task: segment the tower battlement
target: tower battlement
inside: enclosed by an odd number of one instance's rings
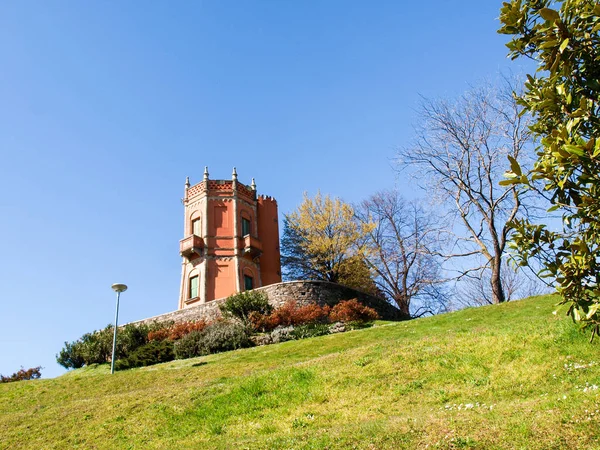
[[[277,202],[275,198],[271,196],[263,195],[259,195],[258,198],[259,201],[264,202],[272,202],[275,204],[277,204]]]
[[[182,257],[182,275],[180,291],[179,309],[220,298],[242,291],[281,282],[277,201],[272,197],[257,194],[254,178],[249,186],[239,182],[235,167],[230,180],[213,180],[209,178],[208,168],[205,169],[202,181],[192,186],[187,177],[184,194],[184,238],[180,242],[180,253]]]

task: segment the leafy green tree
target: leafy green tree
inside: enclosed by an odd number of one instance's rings
[[[374,279],[374,274],[368,265],[364,255],[358,254],[343,261],[340,268],[339,282],[345,286],[364,291],[365,292],[376,297],[385,298],[383,291],[378,287]]]
[[[555,231],[542,224],[534,224],[527,220],[515,221],[514,247],[518,250],[521,265],[528,265],[534,257],[542,260],[543,268],[540,274],[554,280],[563,303],[568,305],[568,313],[592,330],[592,337],[600,331],[600,71],[600,6],[597,0],[513,0],[503,4],[500,19],[503,25],[498,32],[513,36],[508,45],[512,59],[522,57],[531,58],[539,64],[536,73],[528,76],[525,93],[520,100],[525,109],[533,114],[535,122],[531,129],[541,139],[536,162],[532,170],[525,173],[515,160],[511,160],[511,170],[504,184],[522,185],[547,198],[551,205],[550,209],[562,213],[562,229]]]
[[[318,193],[313,199],[304,194],[304,200],[297,210],[285,216],[284,223],[284,230],[281,247],[282,261],[285,279],[304,279],[329,281],[368,291],[372,293],[376,290],[368,266],[362,262],[360,243],[364,235],[363,227],[354,220],[354,211],[352,206],[339,199]]]

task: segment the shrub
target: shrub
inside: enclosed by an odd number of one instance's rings
[[[372,308],[366,306],[354,299],[351,300],[343,301],[333,307],[329,316],[331,320],[336,322],[338,321],[348,323],[357,323],[357,324],[370,322],[379,318],[378,313]]]
[[[205,320],[200,320],[195,322],[185,322],[179,323],[173,326],[170,330],[168,338],[171,340],[178,340],[182,338],[193,331],[202,331],[208,324]]]
[[[296,339],[302,339],[319,336],[326,335],[330,333],[329,329],[329,325],[324,323],[306,323],[308,324],[299,325],[295,326],[291,334]]]
[[[80,344],[79,349],[85,365],[105,363],[111,360],[112,349],[113,331],[114,327],[112,325],[108,325],[105,329],[85,334],[79,339]]]
[[[249,338],[249,333],[246,327],[239,324],[222,321],[207,326],[204,331],[204,346],[206,350],[206,354],[214,353],[242,348],[251,346],[251,342]]]
[[[171,323],[166,327],[153,330],[148,333],[148,341],[157,341],[168,340],[175,341],[180,339],[193,331],[202,331],[207,326],[207,322],[203,320],[193,322],[182,322],[175,324]]]
[[[163,341],[169,339],[170,329],[171,328],[160,328],[162,329],[158,329],[150,331],[149,332],[147,337],[149,342],[158,341]]]
[[[178,359],[183,359],[242,348],[251,346],[252,344],[247,328],[241,324],[223,321],[219,321],[208,325],[201,331],[193,331],[175,343],[175,357]]]
[[[330,311],[330,306],[324,306],[322,307],[315,303],[311,303],[306,305],[299,305],[294,301],[290,301],[283,305],[283,306],[278,312],[279,316],[281,316],[281,320],[284,324],[287,321],[289,325],[300,325],[319,322],[326,322]]]
[[[155,321],[150,323],[148,327],[148,333],[147,338],[148,342],[153,341],[159,341],[167,339],[170,330],[174,323],[173,321],[169,321],[161,322]]]
[[[176,359],[185,359],[203,355],[203,333],[199,331],[193,331],[174,343],[174,354]]]
[[[275,309],[268,315],[257,313],[250,314],[249,319],[252,326],[255,330],[266,331],[272,330],[279,326],[292,326],[320,322],[326,322],[331,308],[327,306],[322,307],[315,303],[304,305],[298,305],[296,301],[290,300],[280,307]]]
[[[224,317],[236,318],[240,320],[244,323],[248,323],[250,314],[254,312],[266,315],[270,314],[272,308],[265,293],[258,291],[246,291],[228,297],[219,307]]]
[[[19,371],[7,377],[0,375],[0,383],[4,383],[20,381],[38,379],[41,377],[41,371],[42,367],[40,366],[34,368],[30,368],[26,370],[22,367]]]
[[[70,343],[66,342],[63,348],[56,357],[57,363],[66,368],[78,368],[95,363],[105,363],[110,360],[112,348],[112,327],[110,327],[111,333],[107,332],[109,326],[103,330],[85,334],[79,339]],[[110,334],[110,341],[108,338]]]
[[[151,341],[139,347],[126,358],[117,360],[115,363],[116,370],[123,370],[136,367],[148,366],[160,363],[171,361],[175,359],[174,354],[173,343],[167,340],[161,341]]]
[[[248,320],[249,324],[253,331],[260,331],[264,332],[272,330],[279,326],[280,326],[279,317],[273,314],[267,315],[254,311],[249,314]]]
[[[112,354],[112,347],[114,331],[113,325],[109,325],[102,330],[84,334],[81,338],[71,343],[65,342],[64,348],[56,355],[56,359],[59,364],[66,368],[79,368],[85,365],[106,363],[110,361]],[[116,356],[117,360],[126,358],[138,348],[147,343],[150,326],[145,324],[137,325],[128,324],[123,327],[120,327],[117,335]]]
[[[65,341],[63,349],[56,355],[56,359],[57,363],[67,369],[71,368],[75,368],[75,369],[83,367],[85,364],[85,360],[83,355],[81,342],[77,341],[70,343]]]
[[[128,324],[122,327],[119,327],[117,335],[117,345],[116,347],[117,359],[126,358],[134,353],[139,348],[143,346],[148,342],[149,326],[145,324],[134,325],[132,324]],[[110,337],[111,349],[112,354],[112,334]],[[113,327],[111,326],[111,332],[113,332]]]

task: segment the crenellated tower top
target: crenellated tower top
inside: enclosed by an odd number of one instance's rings
[[[234,167],[232,171],[232,176],[231,180],[215,180],[209,179],[208,167],[205,167],[202,181],[194,185],[190,185],[189,177],[186,177],[185,187],[184,204],[193,200],[198,196],[204,194],[208,191],[210,195],[222,196],[226,196],[235,194],[249,201],[255,201],[259,198],[264,201],[267,200],[276,202],[274,198],[270,196],[261,195],[257,195],[257,186],[254,178],[251,179],[251,184],[249,185],[239,182],[236,168]]]

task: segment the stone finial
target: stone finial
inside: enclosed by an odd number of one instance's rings
[[[251,187],[252,190],[255,191],[256,191],[256,183],[254,178],[252,178]]]
[[[237,174],[236,167],[233,167],[232,176],[232,180],[237,180]]]
[[[203,181],[208,181],[209,177],[208,167],[206,166],[205,166],[203,178]]]
[[[190,184],[189,177],[186,177],[186,179],[184,189],[184,197],[181,199],[182,203],[183,204],[185,204],[187,202],[188,196],[188,189],[190,188]]]

